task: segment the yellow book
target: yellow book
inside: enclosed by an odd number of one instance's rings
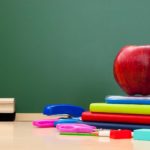
[[[137,114],[146,115],[150,115],[150,105],[146,105],[130,104],[115,104],[99,103],[91,103],[90,106],[90,112],[99,112],[103,113],[101,112],[106,113],[115,113],[130,114]]]

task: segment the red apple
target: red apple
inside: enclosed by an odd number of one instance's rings
[[[139,46],[129,45],[131,46],[126,46],[122,48],[121,49],[117,55],[114,61],[114,66],[113,71],[115,79],[119,85],[127,94],[132,95],[150,95],[150,45],[145,45]]]

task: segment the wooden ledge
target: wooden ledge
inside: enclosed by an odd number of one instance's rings
[[[48,119],[52,118],[52,117],[44,115],[41,113],[16,113],[16,116],[15,121],[19,121],[17,122],[21,121],[25,121],[29,122],[35,120],[44,119]]]

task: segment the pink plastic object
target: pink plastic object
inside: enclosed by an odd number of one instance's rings
[[[84,124],[79,124],[75,123],[73,124],[69,123],[71,124],[58,124],[56,127],[59,132],[65,132],[80,133],[89,133],[93,132],[96,128],[95,126],[92,126]]]
[[[36,120],[32,122],[33,125],[37,127],[41,128],[54,127],[54,122],[60,119],[48,119],[46,120]]]

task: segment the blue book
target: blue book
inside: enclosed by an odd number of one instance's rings
[[[82,123],[89,125],[94,126],[98,128],[107,129],[127,129],[132,130],[144,128],[145,129],[150,129],[150,125],[132,124],[122,123],[118,123],[104,122],[91,122],[83,121]]]
[[[145,104],[149,105],[150,103],[150,96],[108,96],[105,98],[105,102],[107,103],[114,104],[140,104],[147,105]]]

